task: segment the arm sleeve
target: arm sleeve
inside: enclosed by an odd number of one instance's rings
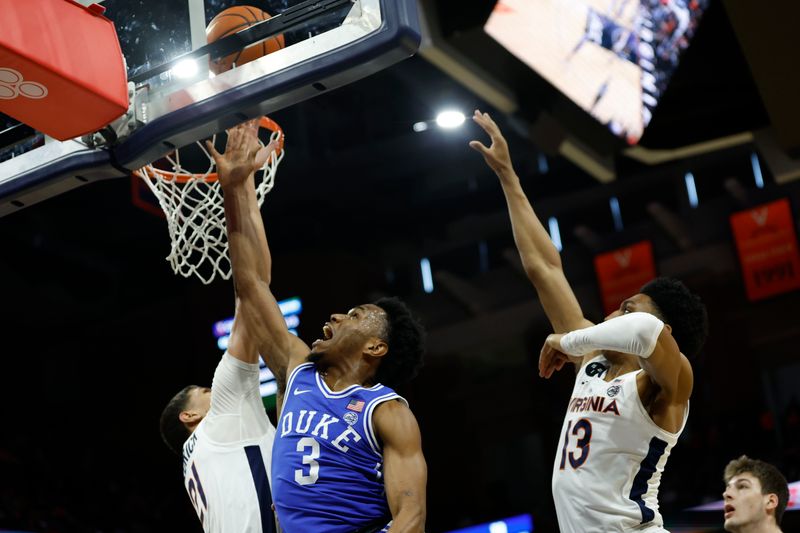
[[[226,352],[217,367],[214,376],[211,389],[211,404],[205,424],[208,433],[212,440],[220,443],[235,442],[259,437],[272,428],[261,401],[259,386],[259,365],[245,363],[233,357]]]
[[[563,336],[560,342],[562,350],[565,354],[576,356],[582,356],[597,350],[607,350],[636,355],[643,358],[647,358],[653,353],[659,336],[664,326],[663,322],[652,314],[641,312],[634,312],[614,318],[590,327],[573,331]]]

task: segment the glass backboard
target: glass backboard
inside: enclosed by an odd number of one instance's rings
[[[421,40],[415,0],[248,0],[247,4],[272,14],[274,18],[246,32],[280,32],[285,38],[285,48],[215,76],[208,69],[209,59],[240,44],[236,35],[207,46],[204,28],[213,17],[230,6],[246,4],[229,0],[107,0],[102,4],[106,9],[105,16],[114,21],[127,67],[131,105],[128,115],[111,124],[113,132],[60,142],[30,135],[23,139],[14,138],[13,145],[0,146],[0,216],[89,182],[126,175],[174,150],[215,134],[245,120],[267,114],[361,79],[414,54]],[[175,68],[188,57],[195,63],[192,69]]]

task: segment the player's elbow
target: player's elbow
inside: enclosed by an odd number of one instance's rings
[[[264,279],[255,272],[244,271],[235,273],[235,288],[236,294],[239,299],[247,299],[258,294],[260,290],[269,289],[269,279]]]
[[[426,514],[424,509],[420,509],[414,514],[414,518],[408,530],[415,533],[424,533],[425,529],[425,520]]]
[[[426,516],[425,502],[418,502],[414,504],[408,504],[403,507],[397,515],[393,517],[393,522],[390,531],[392,532],[424,533]]]
[[[680,349],[671,333],[671,329],[656,318],[654,316],[655,320],[652,324],[653,332],[646,331],[641,333],[643,342],[652,342],[652,354],[658,358],[669,362],[671,367],[680,368],[682,361],[684,357],[681,353]],[[655,331],[655,338],[651,341],[649,340],[652,336]]]
[[[631,334],[631,348],[629,352],[644,358],[649,357],[654,353],[657,348],[665,349],[669,349],[666,344],[668,339],[664,336],[669,334],[664,327],[664,323],[657,317],[649,313],[638,312],[625,315],[622,318],[628,319],[625,326],[630,328]]]
[[[554,251],[554,257],[548,258],[531,254],[521,256],[524,270],[529,280],[535,284],[547,283],[548,279],[555,273],[559,273],[563,270],[559,254]]]

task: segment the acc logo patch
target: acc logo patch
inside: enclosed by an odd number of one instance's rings
[[[589,376],[598,376],[605,373],[608,369],[606,366],[599,362],[595,362],[588,365],[585,372]]]
[[[613,386],[612,386],[607,389],[607,394],[609,397],[613,397],[617,395],[620,391],[621,390],[621,386],[617,385]]]
[[[346,423],[352,426],[353,425],[358,421],[358,416],[356,413],[348,411],[343,414],[343,418]]]

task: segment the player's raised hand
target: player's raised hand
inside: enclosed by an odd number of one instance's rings
[[[469,143],[470,147],[482,154],[488,166],[498,174],[502,176],[510,172],[513,173],[513,169],[507,143],[498,126],[487,113],[483,113],[479,110],[475,110],[473,117],[473,121],[479,125],[489,136],[492,144],[488,147],[478,140],[474,140]]]
[[[244,182],[259,169],[263,167],[269,157],[278,147],[278,142],[274,141],[265,147],[261,147],[258,138],[259,118],[240,124],[229,130],[225,153],[221,155],[210,141],[206,141],[206,147],[216,163],[219,179],[223,187]]]
[[[554,372],[562,369],[565,363],[569,362],[568,356],[560,351],[560,340],[563,334],[550,334],[547,338],[540,352],[539,365],[539,375],[546,379],[550,378]]]

